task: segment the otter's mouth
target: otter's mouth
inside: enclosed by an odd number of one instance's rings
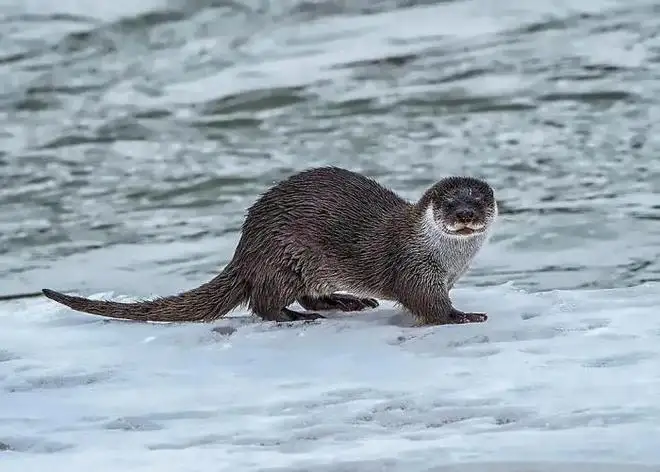
[[[458,230],[452,231],[454,234],[465,235],[465,236],[474,234],[477,231],[472,229],[472,228],[465,227]]]
[[[470,236],[475,234],[480,233],[484,230],[485,226],[484,224],[473,223],[467,224],[456,223],[454,224],[449,224],[445,226],[447,233],[455,235],[466,236]]]

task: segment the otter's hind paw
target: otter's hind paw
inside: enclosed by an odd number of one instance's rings
[[[345,294],[333,294],[328,296],[318,297],[302,297],[298,300],[301,306],[308,310],[317,311],[338,311],[349,312],[362,311],[369,308],[375,308],[379,306],[379,302],[375,299],[371,298],[361,298],[353,295]]]
[[[282,319],[276,321],[304,321],[302,320],[309,321],[324,318],[326,318],[318,313],[306,312],[308,313],[299,312],[286,308],[281,311]]]

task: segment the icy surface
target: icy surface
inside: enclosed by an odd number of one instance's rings
[[[485,324],[417,329],[406,326],[408,318],[388,305],[358,315],[335,315],[322,323],[276,327],[241,315],[209,325],[143,324],[102,319],[74,312],[43,299],[0,304],[0,448],[1,472],[64,471],[304,471],[419,471],[472,462],[563,462],[568,464],[522,469],[487,466],[452,470],[634,471],[632,466],[591,469],[567,463],[660,464],[660,290],[656,284],[616,290],[546,292],[530,294],[505,285],[487,288],[466,288],[455,291],[455,304],[466,310],[488,310],[491,319]],[[106,293],[97,296],[123,298]]]

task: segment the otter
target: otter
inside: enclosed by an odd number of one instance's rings
[[[97,300],[68,295],[48,289],[41,290],[45,296],[77,311],[126,320],[169,322],[212,322],[240,306],[245,306],[264,321],[284,322],[327,318],[318,312],[333,310],[355,312],[378,307],[378,299],[393,301],[413,315],[417,326],[485,322],[487,313],[462,312],[453,306],[449,292],[488,238],[498,213],[498,208],[492,187],[484,181],[473,177],[452,176],[441,179],[425,191],[416,203],[409,202],[371,178],[340,167],[327,166],[308,169],[290,176],[264,192],[247,210],[236,249],[231,260],[217,276],[196,288],[174,295],[133,303]],[[304,312],[289,309],[295,301],[304,308]]]

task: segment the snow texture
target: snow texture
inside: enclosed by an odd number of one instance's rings
[[[359,314],[335,314],[324,322],[273,326],[238,313],[211,325],[147,324],[109,320],[77,313],[44,299],[0,303],[0,472],[74,471],[189,472],[250,471],[524,471],[615,471],[660,470],[660,443],[660,291],[655,284],[630,289],[528,293],[506,286],[459,289],[454,292],[455,305],[465,310],[487,310],[491,318],[484,324],[411,329],[408,316],[390,305]],[[579,463],[610,464],[591,468]]]

